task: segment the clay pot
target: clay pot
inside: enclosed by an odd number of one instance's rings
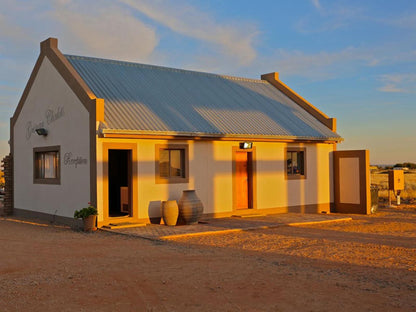
[[[170,200],[166,201],[162,201],[161,206],[161,212],[163,220],[165,225],[171,226],[175,226],[177,222],[179,213],[178,206],[176,200]]]
[[[97,229],[96,226],[96,222],[97,216],[95,215],[91,215],[83,219],[83,221],[84,231],[89,232],[94,231]]]
[[[197,224],[203,212],[203,205],[201,201],[196,194],[195,190],[184,190],[182,196],[178,202],[180,218],[187,224]]]

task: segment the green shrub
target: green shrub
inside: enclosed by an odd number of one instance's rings
[[[74,213],[74,218],[79,218],[84,219],[90,216],[91,215],[98,215],[98,212],[96,207],[95,207],[90,203],[89,202],[89,206],[80,210],[76,210]]]

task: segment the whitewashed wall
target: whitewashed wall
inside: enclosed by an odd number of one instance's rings
[[[87,206],[90,199],[89,119],[88,112],[48,59],[45,57],[40,68],[22,110],[14,127],[14,174],[15,208],[41,212],[59,216],[72,217],[75,210]],[[61,169],[61,185],[33,184],[33,148],[60,145]],[[86,163],[79,165],[64,163],[65,154],[73,159],[79,157],[86,160]],[[40,136],[32,132],[38,125],[47,129],[49,133],[46,137]],[[51,113],[56,117],[53,118],[48,117]]]

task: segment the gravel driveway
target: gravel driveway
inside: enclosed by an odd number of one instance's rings
[[[416,311],[416,206],[404,206],[399,208],[382,209],[376,214],[368,216],[352,215],[353,221],[303,226],[287,226],[243,232],[191,237],[180,237],[162,242],[98,232],[89,234],[50,225],[43,226],[6,219],[0,219],[0,311],[234,311]]]

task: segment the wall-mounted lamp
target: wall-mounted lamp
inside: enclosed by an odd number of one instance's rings
[[[243,142],[239,144],[240,149],[251,149],[253,145],[253,143],[251,142]]]
[[[35,129],[36,133],[40,136],[46,136],[48,133],[46,129],[44,128],[37,128],[39,129]]]

